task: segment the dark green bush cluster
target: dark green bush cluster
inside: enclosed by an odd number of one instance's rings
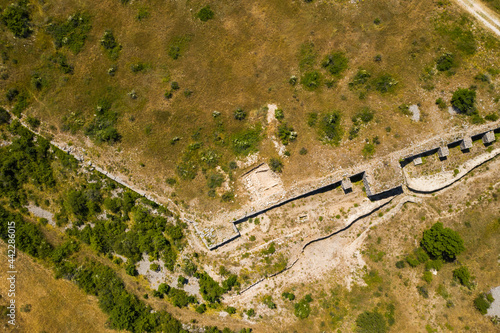
[[[204,300],[210,303],[216,303],[220,302],[221,297],[224,292],[224,289],[205,272],[196,272],[195,276],[199,281],[200,288],[200,292]]]
[[[11,118],[10,114],[7,110],[2,107],[0,107],[0,125],[5,124],[10,122]]]
[[[30,36],[32,32],[31,25],[31,20],[30,13],[28,9],[28,0],[22,0],[14,4],[7,6],[3,11],[1,15],[1,20],[12,33],[17,37],[22,38],[26,38]]]
[[[349,60],[348,59],[343,52],[334,52],[332,53],[327,55],[321,64],[323,68],[324,68],[333,75],[338,75],[348,68],[348,64]]]
[[[196,15],[197,18],[204,22],[209,21],[207,20],[213,19],[215,14],[211,8],[208,5],[201,8]]]
[[[453,271],[453,277],[459,281],[459,283],[466,287],[470,289],[472,288],[472,283],[471,279],[472,279],[471,275],[467,267],[466,266],[462,266]]]
[[[307,90],[312,91],[316,89],[321,85],[322,79],[321,75],[319,72],[315,71],[308,71],[302,76],[300,82],[304,87]]]
[[[53,37],[56,48],[60,48],[65,46],[75,54],[80,52],[83,48],[88,35],[92,27],[89,14],[77,12],[66,20],[50,24],[47,29],[47,32]]]
[[[491,305],[494,301],[493,296],[490,294],[480,293],[474,300],[474,305],[479,312],[484,315],[486,314]]]
[[[366,311],[357,316],[356,320],[357,332],[360,333],[384,333],[388,330],[386,321],[383,315],[376,311],[372,312]]]
[[[280,158],[274,157],[269,160],[269,166],[272,171],[277,172],[281,172],[283,169],[283,163]]]
[[[74,68],[74,66],[68,63],[66,56],[62,53],[60,52],[56,52],[51,56],[50,56],[48,60],[59,67],[60,71],[65,74],[73,74]]]
[[[278,136],[283,144],[287,146],[290,141],[294,141],[297,137],[297,132],[294,131],[293,127],[289,127],[286,123],[283,123],[278,126]]]
[[[438,98],[435,103],[438,107],[440,109],[445,109],[447,105],[446,106],[446,102],[441,98]]]
[[[455,66],[456,66],[455,62],[455,58],[454,54],[450,53],[446,53],[442,55],[436,60],[436,69],[441,72],[448,71]]]
[[[349,87],[352,88],[358,88],[368,83],[368,81],[371,76],[371,75],[368,71],[363,69],[359,69],[357,73],[354,76],[349,83]]]
[[[470,115],[477,113],[477,110],[475,105],[476,99],[476,91],[472,89],[463,88],[459,88],[453,93],[451,101],[452,106],[460,112],[465,114]]]
[[[26,129],[16,120],[10,124],[9,130],[18,137],[13,139],[12,144],[7,147],[0,147],[0,195],[9,199],[12,206],[17,207],[26,204],[26,195],[22,185],[27,184],[32,184],[38,187],[45,188],[51,188],[56,184],[51,165],[53,158],[50,143],[42,137],[36,137],[36,142],[34,141],[35,137],[30,131]]]
[[[325,143],[334,144],[338,144],[342,138],[343,132],[341,125],[341,116],[340,112],[336,111],[332,111],[322,116],[320,123],[320,130],[322,138]]]
[[[268,307],[270,309],[276,309],[277,307],[275,303],[273,302],[272,297],[271,295],[268,295],[264,297],[262,303]]]
[[[283,292],[282,295],[282,297],[291,301],[293,301],[295,299],[295,295],[293,293],[289,292]]]
[[[106,30],[103,35],[103,36],[100,41],[101,46],[104,48],[108,56],[111,60],[116,60],[122,47],[117,41],[112,31],[110,30]]]
[[[85,263],[81,268],[76,270],[74,280],[80,288],[89,294],[97,296],[99,300],[99,305],[103,311],[109,315],[109,322],[111,327],[118,330],[126,330],[132,332],[163,332],[167,331],[174,332],[185,332],[182,328],[181,323],[174,318],[168,313],[164,311],[153,312],[151,308],[140,301],[136,296],[129,293],[126,289],[122,281],[111,268],[96,262]]]
[[[236,155],[247,155],[257,151],[257,146],[261,139],[261,135],[262,128],[258,125],[254,127],[246,129],[235,134],[232,138],[231,142],[233,153]]]
[[[373,82],[376,90],[382,93],[392,92],[397,84],[398,84],[398,81],[393,78],[394,77],[389,74],[384,74],[374,80]]]
[[[235,118],[237,120],[243,120],[245,119],[247,115],[245,111],[243,109],[239,108],[233,112],[234,119]]]
[[[112,103],[108,100],[102,99],[96,109],[95,117],[91,123],[86,127],[85,131],[85,135],[89,136],[95,141],[99,143],[105,142],[111,144],[120,141],[121,136],[118,132],[115,127],[118,117],[117,112],[111,110]]]
[[[312,297],[310,295],[306,295],[304,298],[297,303],[294,304],[294,312],[295,316],[301,319],[303,319],[307,318],[310,314],[311,309],[309,303],[313,302],[312,301]]]

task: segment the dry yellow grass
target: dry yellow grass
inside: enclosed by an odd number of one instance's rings
[[[16,293],[15,299],[17,304],[16,317],[17,326],[14,328],[6,323],[6,318],[2,318],[3,329],[8,332],[114,332],[114,330],[106,329],[107,316],[100,309],[96,298],[87,295],[71,282],[64,280],[54,280],[53,272],[23,253],[19,251],[16,263],[17,270]],[[2,296],[0,300],[3,306],[9,301],[7,283],[0,283],[0,292]],[[1,281],[6,281],[7,273],[7,256],[3,255],[0,274]],[[1,254],[6,254],[6,244],[2,241],[0,245]],[[31,306],[30,311],[21,311],[25,306]]]

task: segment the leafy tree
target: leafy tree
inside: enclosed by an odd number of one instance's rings
[[[224,289],[205,272],[200,273],[195,273],[195,277],[199,279],[200,292],[204,300],[209,301],[207,302],[213,303],[220,302],[220,298],[224,292]]]
[[[21,0],[16,4],[12,4],[5,8],[1,16],[2,21],[13,34],[17,37],[21,38],[25,38],[29,37],[33,30],[30,27],[30,14],[27,6],[29,1],[25,0]]]
[[[453,93],[451,101],[452,106],[458,110],[459,112],[464,113],[470,115],[476,112],[475,99],[476,101],[476,91],[472,89],[460,88]]]
[[[126,273],[131,276],[137,276],[138,274],[138,272],[136,268],[135,264],[131,263],[128,263],[125,268]]]
[[[383,333],[387,332],[387,326],[386,321],[383,315],[377,312],[372,312],[366,311],[357,316],[356,320],[357,332],[362,333]]]
[[[442,259],[448,261],[453,261],[456,257],[459,254],[465,250],[463,243],[463,241],[458,233],[449,228],[444,228],[442,222],[437,222],[428,230],[424,231],[421,243],[422,248],[428,253],[431,258],[436,259]]]

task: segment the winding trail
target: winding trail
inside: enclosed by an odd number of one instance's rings
[[[454,0],[457,4],[472,15],[484,26],[499,37],[500,37],[500,19],[498,15],[484,4],[477,0]]]

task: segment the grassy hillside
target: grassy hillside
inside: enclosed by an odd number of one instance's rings
[[[60,139],[85,148],[93,158],[160,194],[176,193],[183,199],[199,198],[198,209],[214,204],[207,179],[218,165],[230,176],[239,174],[229,167],[229,163],[257,150],[262,161],[278,155],[269,136],[282,134],[292,127],[298,136],[285,147],[291,156],[284,158],[284,183],[323,173],[333,165],[350,165],[362,159],[365,139],[371,142],[364,155],[378,155],[406,145],[420,136],[433,134],[461,121],[434,105],[439,97],[449,106],[452,92],[458,87],[477,86],[479,115],[483,117],[497,108],[497,88],[498,42],[448,2],[370,1],[354,4],[344,1],[254,1],[249,3],[184,1],[169,2],[108,0],[104,1],[25,2],[18,5],[27,28],[19,32],[27,37],[16,37],[9,24],[10,2],[0,1],[5,23],[1,26],[2,62],[2,104],[42,121],[41,130]],[[273,102],[283,111],[285,128],[279,133],[276,125],[267,126],[265,106]],[[333,111],[340,113],[340,122],[335,124],[342,140],[325,140],[324,116]],[[414,124],[405,113],[404,104],[420,104],[423,121]],[[362,124],[350,119],[367,107],[374,114],[373,120]],[[454,54],[450,67],[442,71],[436,69],[436,60],[448,53]],[[234,111],[242,109],[245,116],[235,120]],[[311,121],[310,114],[317,115],[317,123]],[[308,156],[298,154],[304,147]],[[219,191],[214,195],[220,198],[223,192]],[[476,117],[475,122],[485,121]]]

